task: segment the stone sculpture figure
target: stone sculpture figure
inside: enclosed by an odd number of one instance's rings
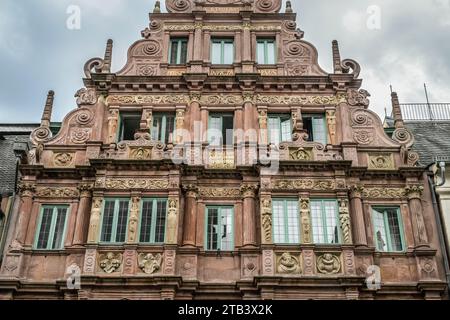
[[[154,255],[150,253],[144,254],[146,253],[140,253],[138,257],[139,266],[145,274],[152,274],[160,270],[161,268],[163,259],[161,254],[158,254],[160,253]]]

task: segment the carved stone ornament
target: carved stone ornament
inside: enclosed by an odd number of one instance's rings
[[[142,271],[147,274],[153,274],[161,270],[163,258],[161,253],[155,254],[149,253],[140,253],[138,256],[138,264]]]
[[[77,105],[94,105],[97,101],[97,97],[96,90],[92,88],[82,88],[76,92],[75,96],[77,99],[76,101]]]
[[[368,167],[369,169],[378,170],[391,170],[395,169],[395,165],[393,155],[392,153],[369,153],[368,156]]]
[[[321,191],[330,190],[330,191],[335,189],[335,181],[330,179],[329,180],[323,179],[282,179],[273,181],[272,190],[312,190]]]
[[[205,198],[213,198],[217,197],[224,198],[240,198],[241,194],[241,190],[238,188],[233,188],[211,187],[201,187],[197,190],[199,190],[199,196]]]
[[[98,188],[112,189],[121,190],[138,189],[153,190],[166,190],[169,186],[169,181],[166,179],[160,179],[128,178],[109,178],[105,179],[99,178],[94,185]]]
[[[194,0],[166,0],[166,8],[168,12],[173,13],[171,12],[178,13],[186,13],[191,12],[194,7]]]
[[[304,149],[306,148],[298,147],[300,148],[289,148],[289,150],[290,160],[301,161],[309,161],[313,160],[312,152],[312,148],[311,150]]]
[[[339,273],[341,270],[341,262],[338,256],[335,255],[330,253],[325,253],[317,258],[317,269],[319,273],[330,275]]]
[[[54,187],[49,187],[47,188],[38,188],[36,194],[38,197],[49,198],[78,198],[80,194],[78,189],[76,188],[72,188],[66,187],[68,188],[60,187],[62,188]]]
[[[361,89],[359,91],[355,89],[349,89],[347,93],[347,101],[350,106],[359,106],[368,107],[370,103],[369,99],[367,98],[371,96],[369,92],[365,90]]]
[[[406,194],[406,192],[404,188],[395,188],[375,187],[365,187],[362,193],[363,198],[382,199],[400,199],[405,198]]]
[[[92,205],[90,218],[88,236],[88,243],[96,243],[98,239],[98,236],[100,228],[100,220],[102,207],[103,199],[101,198],[94,198],[92,201]]]
[[[339,202],[339,213],[341,228],[343,236],[344,244],[350,244],[352,243],[351,234],[351,228],[350,217],[349,213],[348,200],[346,199],[340,199]]]
[[[119,253],[108,252],[108,253],[100,255],[99,260],[99,265],[102,270],[106,273],[110,274],[119,271],[120,268],[122,264],[122,255],[123,254]]]
[[[72,165],[73,163],[74,157],[75,155],[71,153],[56,153],[53,158],[54,165],[58,167],[68,167]]]
[[[310,200],[306,198],[301,198],[300,201],[300,216],[301,220],[302,230],[303,243],[312,243],[311,225],[310,208]]]
[[[300,265],[299,258],[290,254],[289,252],[285,252],[278,258],[277,263],[277,273],[284,274],[297,274],[301,273],[301,269]]]
[[[269,197],[263,197],[261,200],[261,223],[263,232],[262,236],[262,240],[264,244],[268,244],[272,243],[272,205],[271,198]]]
[[[36,184],[31,182],[29,182],[21,181],[18,185],[18,191],[21,195],[22,197],[25,196],[32,197],[36,190]]]
[[[177,238],[178,216],[178,199],[174,198],[169,198],[168,203],[167,224],[166,243],[171,244],[176,244],[177,242]]]
[[[137,238],[138,226],[139,216],[140,202],[140,198],[138,197],[132,197],[128,225],[128,243],[132,243],[136,242]]]

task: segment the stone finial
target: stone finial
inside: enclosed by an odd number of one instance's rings
[[[112,56],[113,45],[113,41],[112,39],[108,39],[105,51],[104,60],[103,72],[109,73],[111,72]]]
[[[286,4],[286,8],[285,12],[288,13],[293,13],[292,5],[291,1],[287,1]]]
[[[41,127],[49,127],[51,119],[53,106],[54,98],[54,91],[50,90],[47,95],[45,106],[41,120]]]
[[[337,40],[333,40],[332,45],[333,60],[334,72],[335,74],[342,73],[342,68],[340,51],[338,42]]]
[[[391,97],[392,102],[392,106],[394,121],[394,125],[396,129],[400,128],[404,128],[404,123],[401,109],[398,96],[396,92],[392,92]]]
[[[155,6],[153,12],[154,13],[161,13],[161,5],[160,1],[156,1]]]

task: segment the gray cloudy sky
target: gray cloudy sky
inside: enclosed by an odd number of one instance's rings
[[[148,14],[153,8],[155,0],[0,0],[0,122],[37,122],[40,118],[47,90],[52,89],[56,91],[54,114],[53,120],[58,121],[69,111],[75,107],[74,93],[82,87],[83,65],[89,58],[103,55],[105,44],[108,38],[114,39],[113,71],[117,71],[125,64],[128,46],[140,37],[140,31],[148,25]],[[389,83],[398,92],[402,102],[424,102],[423,83],[428,83],[431,100],[435,102],[450,102],[450,0],[293,0],[293,6],[298,15],[298,22],[305,35],[305,40],[312,42],[318,48],[320,65],[328,72],[332,72],[331,43],[333,39],[339,40],[342,58],[352,58],[359,62],[362,68],[363,87],[371,93],[371,108],[383,117],[385,106],[390,113]],[[66,28],[68,5],[78,5],[81,9],[81,30],[71,30]],[[367,22],[373,15],[367,9],[374,5],[380,9],[381,29],[368,29]]]

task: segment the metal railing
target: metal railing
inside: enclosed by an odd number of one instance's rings
[[[417,120],[424,121],[445,121],[450,120],[450,103],[412,103],[408,104],[401,104],[402,116],[405,121],[413,121]]]

